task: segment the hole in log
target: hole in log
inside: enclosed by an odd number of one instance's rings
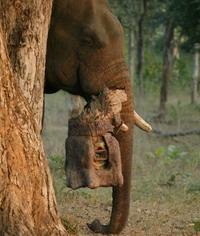
[[[109,160],[108,155],[108,150],[106,145],[102,137],[98,137],[95,143],[95,157],[93,162],[95,167],[97,170],[102,169],[106,169],[110,168]]]

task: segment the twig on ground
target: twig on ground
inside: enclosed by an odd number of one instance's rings
[[[187,130],[174,132],[164,132],[159,130],[153,129],[153,133],[157,134],[158,136],[167,137],[175,137],[179,136],[194,135],[200,135],[200,129]]]

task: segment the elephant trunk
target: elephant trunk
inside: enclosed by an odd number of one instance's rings
[[[126,224],[129,212],[130,202],[131,177],[132,169],[132,156],[133,134],[133,117],[132,119],[133,111],[133,105],[131,93],[132,93],[131,85],[130,80],[126,78],[119,81],[115,78],[115,86],[121,89],[123,88],[128,96],[127,102],[123,103],[123,107],[122,109],[121,116],[124,122],[129,128],[127,132],[120,132],[115,136],[119,142],[120,146],[122,163],[122,170],[124,181],[123,185],[121,187],[119,186],[113,187],[113,195],[112,193],[113,198],[112,209],[110,223],[107,225],[102,225],[99,220],[95,220],[90,224],[88,225],[91,230],[97,233],[106,234],[119,234],[122,230]],[[111,87],[113,86],[108,86]]]

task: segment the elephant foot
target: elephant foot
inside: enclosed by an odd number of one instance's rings
[[[91,224],[87,224],[87,225],[89,228],[89,229],[95,233],[108,234],[112,232],[109,232],[109,225],[102,225],[98,219],[95,219]]]

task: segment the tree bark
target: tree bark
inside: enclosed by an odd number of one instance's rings
[[[44,155],[43,146],[40,133],[41,128],[43,101],[43,94],[44,74],[47,34],[51,11],[51,0],[44,1],[40,0],[34,1],[17,0],[9,1],[0,0],[0,103],[0,180],[1,184],[0,189],[0,235],[18,236],[19,235],[42,235],[65,235],[66,231],[60,220],[58,212],[53,188],[47,162]]]
[[[147,0],[143,0],[141,3],[142,5],[142,12],[138,22],[138,37],[137,54],[137,61],[138,59],[137,66],[137,70],[136,70],[138,82],[140,94],[144,94],[144,87],[143,74],[144,56],[144,21],[146,16],[147,10]]]
[[[194,53],[193,66],[193,71],[192,88],[191,99],[191,103],[194,104],[197,102],[198,92],[198,87],[199,71],[199,58],[200,58],[199,56],[200,44],[195,44],[194,50],[195,49]]]
[[[168,20],[166,24],[165,32],[165,36],[163,56],[163,71],[161,84],[160,93],[160,102],[159,115],[161,119],[164,116],[166,108],[166,104],[168,95],[168,82],[170,77],[171,67],[171,59],[170,61],[171,53],[171,46],[173,38],[174,33],[174,29],[173,22],[170,20]]]

